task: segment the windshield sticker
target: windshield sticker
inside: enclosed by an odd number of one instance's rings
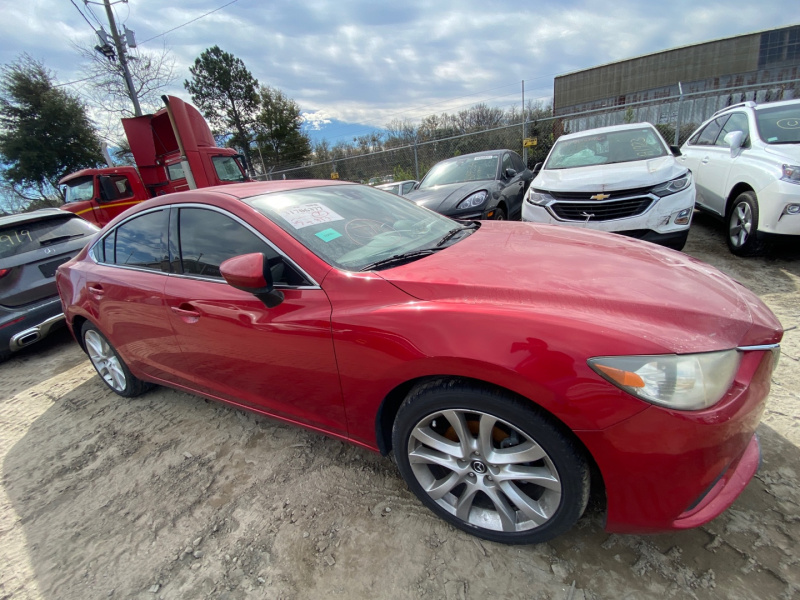
[[[296,229],[301,229],[309,226],[343,220],[343,217],[327,207],[319,203],[309,203],[300,206],[288,207],[277,211],[280,216]]]
[[[496,159],[497,157],[493,155],[489,156],[482,156],[476,157],[472,160],[478,161],[481,160],[489,160]]]
[[[314,234],[325,242],[329,242],[342,236],[342,234],[331,228],[327,229]]]
[[[786,118],[786,119],[777,120],[776,124],[779,128],[789,130],[800,129],[800,119],[794,118]]]

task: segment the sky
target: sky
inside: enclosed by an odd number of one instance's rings
[[[648,0],[576,0],[525,2],[481,0],[394,1],[368,0],[291,0],[127,0],[112,4],[118,24],[134,31],[141,48],[157,51],[166,46],[175,58],[178,80],[167,92],[191,101],[182,85],[196,56],[214,44],[241,59],[261,84],[280,89],[299,104],[313,139],[325,138],[333,144],[382,128],[395,118],[416,122],[428,115],[462,110],[480,102],[499,107],[520,106],[523,80],[526,100],[550,101],[556,75],[671,48],[795,24],[797,0],[724,0],[652,2]],[[85,77],[75,43],[95,45],[97,22],[107,25],[103,3],[80,0],[0,0],[0,64],[11,63],[23,52],[44,63],[62,84]],[[85,82],[67,86],[79,95]]]

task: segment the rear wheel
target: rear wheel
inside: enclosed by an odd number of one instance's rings
[[[414,390],[399,409],[393,429],[393,445],[396,462],[410,489],[435,513],[458,528],[484,539],[513,544],[544,542],[570,529],[584,511],[588,500],[590,479],[586,458],[578,445],[545,414],[527,403],[476,384],[443,380],[422,385]]]
[[[728,234],[726,239],[731,252],[738,256],[753,256],[763,251],[765,245],[758,237],[758,228],[759,212],[757,199],[755,193],[751,191],[740,193],[732,204],[727,217],[727,224]]]
[[[134,397],[149,389],[151,385],[135,377],[108,341],[92,323],[86,321],[81,330],[81,334],[85,349],[90,360],[103,381],[111,390],[123,397]]]

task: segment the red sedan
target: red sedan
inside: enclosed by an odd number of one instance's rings
[[[729,506],[756,473],[760,453],[755,431],[764,407],[783,329],[757,296],[713,268],[673,251],[616,235],[525,223],[457,222],[370,187],[335,182],[283,181],[232,185],[165,196],[142,203],[114,220],[74,259],[59,268],[57,281],[68,325],[106,384],[117,394],[134,397],[155,383],[202,395],[319,431],[394,457],[410,489],[434,512],[460,529],[505,544],[542,542],[568,530],[584,512],[593,477],[606,494],[608,532],[664,531],[696,526],[711,520]]]

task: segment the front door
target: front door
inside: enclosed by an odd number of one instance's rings
[[[331,333],[331,305],[324,291],[300,276],[290,263],[249,227],[232,216],[216,210],[194,207],[172,209],[177,223],[172,229],[180,240],[175,249],[178,255],[173,262],[179,273],[169,276],[165,291],[168,317],[182,348],[175,368],[192,381],[197,391],[242,404],[309,425],[344,434],[346,430],[343,404]],[[283,291],[285,298],[280,305],[269,309],[253,295],[228,286],[220,275],[219,266],[226,258],[259,251],[271,259],[276,287]]]

